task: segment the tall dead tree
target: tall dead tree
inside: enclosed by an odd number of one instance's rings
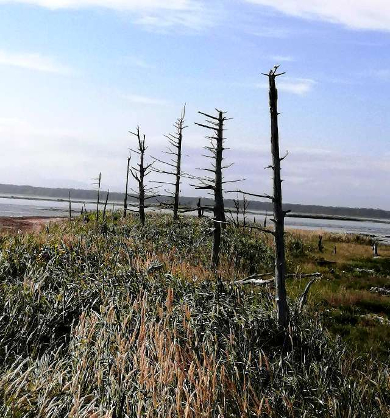
[[[69,197],[68,201],[69,207],[69,219],[71,222],[72,218],[72,210],[71,197],[71,193],[69,190]]]
[[[146,139],[145,135],[141,136],[139,127],[138,126],[136,132],[129,132],[133,135],[136,136],[138,148],[136,149],[131,149],[131,151],[139,155],[139,162],[136,167],[132,166],[130,169],[130,172],[133,178],[137,181],[138,187],[137,191],[133,190],[135,194],[135,198],[137,199],[139,203],[138,207],[140,220],[142,225],[145,225],[145,210],[146,206],[145,201],[152,198],[156,196],[149,194],[155,191],[155,189],[146,187],[145,180],[147,176],[151,173],[151,169],[153,165],[153,162],[149,164],[145,164],[145,154],[148,147],[145,145]]]
[[[269,78],[269,101],[271,121],[271,142],[272,164],[271,168],[273,171],[273,193],[272,202],[273,202],[275,254],[275,283],[276,293],[275,297],[276,301],[278,321],[279,325],[284,328],[288,325],[289,317],[285,280],[286,276],[285,246],[284,237],[284,223],[287,212],[283,211],[282,196],[281,161],[286,157],[280,157],[279,143],[278,112],[278,92],[276,86],[276,78],[284,74],[277,72],[279,66],[275,66],[268,74],[264,74]]]
[[[184,105],[181,116],[177,120],[174,125],[175,133],[166,135],[165,136],[168,140],[170,145],[173,149],[169,147],[165,153],[171,156],[170,161],[165,161],[152,157],[157,162],[166,167],[162,169],[156,168],[153,170],[158,173],[170,176],[174,176],[174,181],[172,182],[155,181],[155,183],[174,186],[174,191],[172,194],[173,200],[172,204],[166,204],[164,205],[173,208],[173,216],[176,221],[179,216],[180,190],[182,171],[182,152],[183,130],[188,127],[185,124],[185,116],[186,106]],[[170,194],[170,191],[166,190],[166,192]]]
[[[101,182],[102,176],[101,172],[100,172],[98,177],[95,180],[97,181],[94,183],[93,184],[97,186],[97,203],[96,218],[98,222],[99,220],[99,212],[100,198],[100,194]]]
[[[212,256],[212,264],[216,269],[219,264],[219,258],[221,242],[221,230],[226,223],[223,193],[223,184],[225,183],[223,175],[223,170],[229,166],[223,166],[224,136],[224,124],[229,119],[224,116],[226,112],[218,111],[218,117],[201,112],[197,112],[207,118],[205,124],[197,123],[195,124],[206,129],[213,131],[213,136],[206,136],[210,141],[210,145],[203,147],[211,154],[206,156],[212,159],[212,168],[207,168],[202,170],[212,173],[213,176],[196,177],[201,183],[195,187],[202,190],[210,190],[214,195],[214,219],[213,245]]]
[[[127,159],[127,163],[126,182],[125,192],[124,203],[124,210],[123,217],[125,218],[127,214],[127,210],[128,204],[127,206],[128,198],[128,187],[130,168],[130,163],[131,159],[130,155]]]

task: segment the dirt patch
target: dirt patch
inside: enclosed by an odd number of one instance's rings
[[[0,217],[0,232],[6,232],[17,233],[18,231],[25,232],[36,232],[42,229],[46,225],[50,223],[63,221],[64,218],[44,217]]]

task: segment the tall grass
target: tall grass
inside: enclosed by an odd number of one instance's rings
[[[93,221],[52,226],[38,235],[20,235],[3,237],[0,264],[0,415],[6,417],[310,417],[386,417],[390,412],[390,381],[388,365],[361,361],[351,356],[341,341],[330,338],[316,315],[298,315],[295,303],[291,300],[292,320],[287,334],[278,330],[271,293],[267,290],[244,290],[231,283],[234,277],[254,270],[267,270],[273,262],[269,242],[246,232],[226,231],[220,275],[224,280],[216,280],[207,264],[211,241],[208,222],[188,218],[174,224],[166,217],[155,217],[144,228],[131,218],[125,221],[111,218],[104,232],[97,230]]]

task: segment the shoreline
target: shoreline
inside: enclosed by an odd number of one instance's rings
[[[14,217],[10,217],[0,216],[0,233],[8,232],[17,233],[18,231],[25,232],[38,232],[45,226],[52,222],[59,222],[65,219],[65,217],[51,216],[30,216]]]
[[[68,217],[64,215],[65,216],[21,216],[17,217],[9,216],[0,216],[0,234],[9,232],[14,233],[23,232],[21,233],[32,232],[38,232],[45,226],[51,223],[57,223],[68,219]],[[324,233],[331,233],[341,235],[343,234],[354,235],[376,239],[382,244],[386,245],[390,245],[388,240],[389,236],[383,236],[365,233],[330,231],[332,230],[325,230],[321,228],[302,228],[286,225],[286,232],[311,233],[317,233],[320,235]]]

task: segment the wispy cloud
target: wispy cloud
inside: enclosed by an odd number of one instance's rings
[[[176,27],[186,28],[192,30],[199,30],[213,24],[217,14],[213,13],[211,5],[206,3],[202,0],[100,0],[0,0],[0,4],[9,3],[15,3],[33,5],[46,8],[53,10],[68,9],[101,8],[130,13],[134,19],[135,23],[144,26],[149,29],[153,28],[160,31],[164,31],[169,28]]]
[[[339,23],[351,28],[360,29],[390,31],[390,2],[387,0],[356,0],[352,1],[340,0],[277,0],[245,0],[248,2],[268,7],[289,15],[310,19],[319,19],[335,23]]]
[[[71,68],[61,64],[56,61],[55,59],[35,53],[17,53],[6,51],[0,50],[0,65],[4,65],[16,67],[31,70],[57,74],[69,76],[75,73]]]
[[[277,63],[284,62],[293,62],[294,60],[294,58],[290,56],[280,55],[273,55],[275,56],[271,56],[270,59]]]
[[[372,73],[375,77],[383,81],[390,81],[390,69],[377,69],[379,70],[374,70]]]
[[[273,38],[284,39],[290,36],[291,32],[290,30],[284,28],[268,27],[263,27],[255,30],[251,29],[248,31],[251,35],[263,38]]]
[[[150,69],[155,68],[155,66],[151,64],[144,59],[140,57],[132,56],[126,56],[120,61],[129,64],[132,66],[133,66],[145,69]]]
[[[121,95],[122,98],[133,103],[148,105],[165,106],[169,104],[169,101],[162,99],[157,98],[153,98],[145,96],[129,94],[127,95]]]
[[[278,90],[298,95],[303,95],[310,92],[316,83],[313,79],[294,78],[290,78],[286,77],[286,78],[280,80],[277,85]],[[258,88],[268,89],[268,83],[257,84]]]

